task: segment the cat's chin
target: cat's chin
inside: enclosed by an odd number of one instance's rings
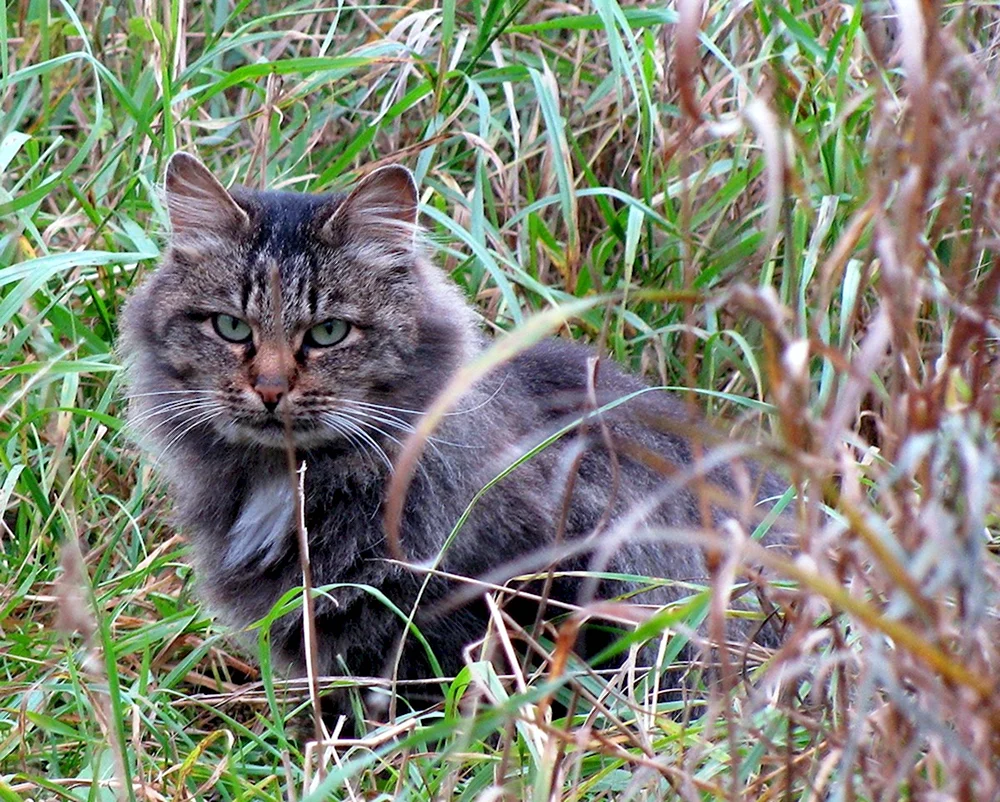
[[[297,449],[314,449],[332,443],[330,433],[319,428],[307,428],[293,427],[289,433],[282,424],[263,426],[251,425],[235,422],[224,427],[223,435],[227,440],[240,445],[254,445],[274,449],[287,449],[290,435],[292,445]]]

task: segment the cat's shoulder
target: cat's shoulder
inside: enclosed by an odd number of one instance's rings
[[[603,404],[630,395],[629,403],[618,414],[640,413],[662,415],[674,418],[686,418],[691,413],[674,393],[655,387],[607,355],[600,354],[596,348],[559,338],[551,338],[542,341],[520,353],[509,363],[509,369],[517,379],[521,392],[537,399],[544,408],[569,410],[582,408],[588,405],[589,385],[593,377],[598,403]]]
[[[601,354],[594,347],[559,338],[551,338],[542,341],[522,352],[512,360],[511,367],[527,390],[533,394],[544,395],[560,391],[586,391],[591,371],[596,371],[596,388],[604,394],[613,393],[624,394],[634,392],[648,386],[642,378],[629,372],[612,358]]]
[[[521,352],[511,360],[510,368],[517,375],[525,389],[532,394],[543,395],[560,390],[585,389],[587,380],[588,360],[598,355],[596,350],[588,346],[557,338],[550,338],[542,341]]]

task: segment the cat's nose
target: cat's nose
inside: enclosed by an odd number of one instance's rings
[[[254,383],[254,389],[262,401],[268,412],[273,413],[276,409],[281,400],[288,391],[288,383],[283,377],[262,375],[257,377]]]

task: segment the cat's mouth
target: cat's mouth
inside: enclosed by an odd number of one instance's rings
[[[286,449],[290,443],[297,449],[310,449],[334,446],[367,453],[370,457],[388,466],[391,462],[384,444],[365,428],[365,422],[326,414],[293,414],[286,416],[281,413],[236,412],[226,426],[224,433],[227,438],[243,444],[248,443],[274,449]]]
[[[287,425],[293,430],[298,430],[314,428],[315,424],[310,418],[296,415],[283,415],[279,413],[256,413],[252,414],[239,414],[234,417],[234,422],[241,426],[263,430],[284,429]]]
[[[295,445],[300,446],[320,440],[321,430],[315,421],[307,417],[291,416],[286,417],[275,412],[265,414],[239,415],[233,417],[230,432],[235,433],[238,440],[249,441],[272,447],[284,447],[287,443],[287,438],[290,434]]]

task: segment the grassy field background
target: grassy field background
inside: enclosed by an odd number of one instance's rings
[[[56,3],[10,0],[0,22],[0,800],[72,800],[979,800],[1000,799],[1000,629],[997,606],[1000,497],[997,243],[1000,220],[1000,10],[987,3],[888,3],[736,2],[629,5],[597,0],[579,6],[523,0],[323,6],[226,0]],[[168,223],[158,188],[167,157],[178,148],[197,153],[223,181],[315,192],[342,189],[377,164],[400,161],[415,170],[434,256],[477,305],[487,328],[516,332],[531,316],[586,298],[601,299],[559,332],[600,345],[654,383],[698,389],[697,402],[732,436],[760,442],[799,493],[791,506],[801,556],[775,565],[774,599],[787,618],[787,642],[757,670],[728,672],[695,717],[647,701],[638,675],[568,677],[549,667],[503,679],[477,659],[452,685],[448,704],[356,738],[342,731],[320,750],[296,733],[309,699],[239,651],[196,601],[183,544],[155,476],[123,432],[124,393],[114,351],[117,314],[131,286],[155,265]],[[698,590],[636,637],[660,637],[665,662],[708,611],[711,588]],[[549,694],[572,705],[569,714],[546,719]]]

